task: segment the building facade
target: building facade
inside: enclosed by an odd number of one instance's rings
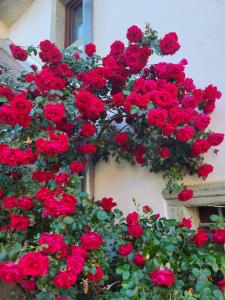
[[[182,0],[161,0],[157,1],[151,0],[61,0],[20,0],[16,1],[6,0],[0,2],[0,39],[9,40],[16,44],[26,46],[31,44],[36,45],[43,39],[50,39],[60,48],[68,47],[72,44],[79,46],[91,42],[96,44],[98,54],[105,55],[109,49],[110,44],[115,40],[125,41],[126,30],[130,26],[135,24],[143,28],[147,22],[163,36],[167,32],[176,31],[182,48],[175,56],[166,58],[165,61],[178,62],[185,57],[189,64],[186,69],[186,73],[195,80],[196,85],[203,88],[212,82],[225,96],[225,28],[224,24],[225,10],[225,0]],[[186,177],[185,182],[189,185],[195,185],[195,198],[183,206],[177,201],[175,196],[162,193],[164,183],[160,175],[150,174],[146,168],[132,167],[125,162],[119,165],[113,161],[101,162],[97,165],[89,183],[92,187],[95,199],[105,196],[112,196],[118,203],[120,208],[127,213],[134,210],[133,197],[140,206],[147,204],[163,216],[171,216],[179,219],[185,216],[191,216],[196,227],[199,223],[207,223],[207,216],[212,213],[224,214],[225,198],[225,142],[220,148],[220,155],[211,154],[207,155],[207,161],[214,165],[214,171],[205,182],[196,177]],[[225,102],[222,98],[218,103],[217,109],[213,114],[213,122],[210,128],[216,132],[225,132]],[[160,60],[156,57],[150,57],[153,63]],[[36,64],[41,64],[37,59]]]

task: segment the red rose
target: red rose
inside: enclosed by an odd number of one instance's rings
[[[111,47],[110,55],[115,56],[116,56],[124,52],[125,48],[124,43],[122,41],[118,40],[118,41],[113,42],[113,44],[111,44],[110,49]]]
[[[117,205],[114,201],[113,203],[113,198],[108,198],[104,197],[103,199],[102,197],[101,203],[101,207],[106,211],[111,211],[113,207]]]
[[[217,244],[225,244],[225,229],[218,229],[214,231],[212,237],[212,241]]]
[[[176,279],[172,270],[160,269],[158,269],[150,273],[149,274],[151,281],[154,285],[165,286],[170,287],[168,286],[172,286]]]
[[[172,124],[169,123],[167,124],[162,127],[161,126],[162,133],[163,135],[168,136],[170,136],[173,132],[174,134],[175,128]]]
[[[142,268],[145,266],[146,262],[146,260],[142,254],[135,254],[133,259],[133,263],[137,266],[141,267]]]
[[[203,138],[200,138],[200,139],[194,142],[191,149],[191,153],[193,157],[196,157],[203,153],[207,152],[209,150],[210,146],[209,142]]]
[[[97,151],[97,147],[94,144],[88,143],[81,145],[77,148],[78,152],[85,154],[93,154]]]
[[[60,297],[58,296],[54,299],[57,300],[70,300],[70,298],[66,297]]]
[[[56,234],[52,233],[52,234],[45,232],[44,234],[43,232],[38,241],[38,243],[40,246],[45,245],[45,247],[43,247],[42,253],[45,254],[50,253],[54,253],[61,252],[62,247],[63,249],[64,242],[63,237],[58,234]]]
[[[178,140],[183,141],[181,142],[186,142],[188,141],[194,136],[195,132],[193,127],[186,125],[186,126],[178,130],[176,134]]]
[[[19,114],[18,122],[20,122],[20,119],[23,115],[23,117],[27,118],[27,117],[31,111],[32,107],[32,103],[22,94],[17,94],[19,95],[15,95],[15,97],[10,101],[10,105],[13,109],[18,116]]]
[[[173,32],[166,34],[160,41],[160,48],[162,52],[163,55],[172,55],[176,53],[180,48],[180,44],[178,42],[178,38],[176,33],[174,32]]]
[[[155,126],[163,127],[165,125],[166,121],[168,115],[167,110],[159,108],[155,109],[152,109],[148,111],[147,117],[147,121],[150,125]]]
[[[44,109],[44,114],[47,119],[52,121],[56,123],[61,121],[64,117],[65,115],[65,110],[64,105],[60,103],[55,103],[57,104],[46,104],[45,108]]]
[[[96,131],[96,129],[95,125],[93,125],[90,121],[89,123],[88,121],[84,123],[81,128],[81,133],[83,136],[88,138],[89,137],[93,136]]]
[[[223,142],[224,138],[224,134],[222,133],[211,133],[208,135],[208,139],[207,140],[211,146],[217,146],[221,144]]]
[[[220,99],[222,95],[220,91],[218,91],[216,86],[210,85],[206,87],[204,91],[204,99],[211,100],[213,100]]]
[[[96,232],[89,231],[81,236],[81,240],[82,246],[84,246],[87,250],[91,250],[98,249],[101,245],[103,242],[103,240],[101,236]]]
[[[180,193],[179,191],[178,198],[179,200],[185,202],[183,201],[187,201],[193,197],[193,190],[189,189],[186,189],[182,190]]]
[[[36,284],[35,280],[25,280],[21,282],[21,284],[24,290],[25,289],[27,291],[31,292],[35,290],[36,288]]]
[[[95,266],[95,274],[92,274],[90,271],[87,275],[87,278],[91,281],[97,282],[101,280],[101,279],[104,275],[102,268],[99,266]]]
[[[195,243],[196,247],[200,248],[201,247],[202,247],[207,244],[208,240],[208,235],[204,230],[199,228],[197,231],[197,233],[189,240]]]
[[[222,292],[224,292],[225,288],[225,279],[223,279],[219,281],[218,280],[217,285]]]
[[[185,228],[190,229],[192,226],[192,219],[190,218],[183,218],[181,224],[179,224],[179,227],[187,227]]]
[[[84,119],[96,120],[104,110],[104,104],[102,100],[101,100],[91,93],[87,91],[81,90],[80,90],[77,95],[75,100],[75,104],[78,110]]]
[[[85,52],[87,56],[92,57],[93,55],[96,51],[96,46],[94,44],[90,43],[88,44],[86,44],[85,47]]]
[[[20,47],[21,46],[17,46],[14,44],[10,44],[10,47],[9,45],[12,54],[14,58],[21,61],[25,61],[26,60],[28,56],[28,52]]]
[[[198,114],[194,121],[194,125],[197,129],[202,131],[206,129],[210,123],[210,119],[211,121],[210,117],[204,114]]]
[[[85,165],[82,163],[78,161],[75,161],[71,162],[70,166],[70,170],[74,173],[79,173],[83,170]]]
[[[21,257],[18,264],[21,269],[24,276],[28,276],[37,277],[42,276],[48,274],[49,270],[49,258],[46,256],[45,256],[38,252],[29,252],[27,253]]]
[[[16,283],[20,281],[23,277],[20,269],[18,265],[12,262],[3,262],[1,263],[0,264],[0,280],[1,280],[8,283]]]
[[[151,207],[147,206],[149,205],[144,205],[146,206],[143,206],[143,212],[145,212],[146,213],[151,211]]]
[[[214,171],[212,170],[214,169],[212,165],[208,164],[205,164],[201,165],[198,169],[198,173],[199,177],[207,178],[210,173]]]
[[[11,209],[15,207],[17,207],[17,200],[18,200],[16,196],[12,195],[13,196],[4,197],[3,200],[4,207],[10,210]]]
[[[72,247],[71,245],[71,250],[72,256],[78,256],[85,257],[89,254],[88,253],[84,247],[83,246],[73,245]]]
[[[118,251],[119,255],[124,256],[128,256],[133,250],[133,246],[131,242],[124,244],[119,247]]]
[[[29,197],[27,196],[23,196],[18,199],[17,200],[17,206],[22,209],[25,210],[31,210],[29,209],[33,208],[34,204],[33,200]]]
[[[75,284],[77,280],[77,276],[76,275],[66,271],[59,271],[56,276],[55,276],[53,281],[55,286],[59,288],[64,288],[68,289],[69,288]]]
[[[117,134],[114,138],[115,142],[119,145],[123,145],[128,142],[129,138],[127,134],[123,132],[121,132]]]
[[[139,214],[136,212],[131,212],[133,213],[129,213],[126,218],[126,221],[128,225],[134,223],[138,222]]]
[[[116,106],[122,106],[124,104],[125,100],[125,98],[123,94],[121,93],[116,93],[118,94],[114,94],[112,97],[113,104]]]
[[[20,230],[27,229],[30,224],[30,221],[28,217],[24,216],[17,215],[15,214],[11,214],[10,217],[10,223],[11,227],[17,230]]]
[[[133,43],[138,43],[141,39],[143,35],[142,30],[138,27],[134,25],[129,28],[128,28],[126,36],[129,41]]]
[[[11,100],[13,99],[14,95],[13,91],[9,88],[7,87],[0,87],[0,96],[2,96],[6,98],[6,99],[10,101]]]
[[[83,256],[76,254],[73,253],[72,255],[67,257],[66,261],[67,271],[72,273],[76,275],[77,275],[83,271],[85,261]]]
[[[142,227],[141,227],[139,223],[130,223],[132,224],[128,224],[128,234],[133,237],[138,238],[142,235],[144,231]]]
[[[162,158],[166,158],[165,159],[170,157],[171,153],[169,149],[169,148],[166,147],[164,148],[160,151],[160,155]]]

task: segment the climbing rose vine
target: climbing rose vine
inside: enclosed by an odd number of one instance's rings
[[[1,138],[0,151],[1,250],[0,279],[5,282],[19,284],[28,299],[46,300],[99,299],[140,299],[165,300],[222,299],[225,285],[225,258],[222,251],[225,238],[224,220],[221,216],[212,216],[213,223],[209,232],[199,228],[196,232],[191,229],[191,220],[187,218],[180,222],[161,218],[147,205],[137,212],[130,213],[125,219],[114,199],[105,197],[93,203],[81,188],[81,179],[91,162],[95,164],[101,159],[107,160],[110,155],[119,162],[125,160],[148,167],[152,173],[163,172],[169,192],[176,191],[180,201],[188,201],[193,195],[193,191],[181,184],[185,173],[196,174],[204,179],[213,171],[213,166],[205,163],[202,155],[223,142],[224,134],[207,131],[215,105],[221,94],[214,85],[210,85],[204,89],[196,88],[192,79],[185,77],[184,69],[188,61],[184,60],[177,64],[164,62],[150,65],[152,54],[171,55],[177,52],[180,47],[176,33],[166,34],[162,39],[148,26],[144,33],[138,26],[131,26],[127,32],[128,46],[117,40],[111,45],[109,54],[103,58],[97,55],[95,44],[86,44],[84,54],[81,50],[71,47],[61,52],[53,43],[47,40],[42,41],[37,49],[33,47],[23,48],[13,44],[9,47],[14,58],[24,62],[30,54],[38,55],[43,64],[41,69],[34,65],[30,65],[30,72],[23,72],[16,82],[5,76],[0,86],[0,134]]]

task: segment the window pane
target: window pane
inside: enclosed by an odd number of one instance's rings
[[[83,16],[82,18],[83,12],[82,5],[82,1],[80,1],[79,4],[75,5],[72,9],[72,42],[73,42],[82,38],[83,32]]]
[[[205,207],[203,206],[198,208],[199,210],[199,215],[201,224],[202,223],[209,223],[211,222],[210,217],[210,216],[214,214],[217,215],[219,214],[218,211],[217,207]]]

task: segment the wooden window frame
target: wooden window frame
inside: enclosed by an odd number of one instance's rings
[[[74,41],[72,41],[72,30],[74,21],[73,17],[72,10],[75,6],[77,6],[82,3],[82,0],[71,0],[66,6],[66,10],[65,27],[65,47],[67,47],[71,45]]]

